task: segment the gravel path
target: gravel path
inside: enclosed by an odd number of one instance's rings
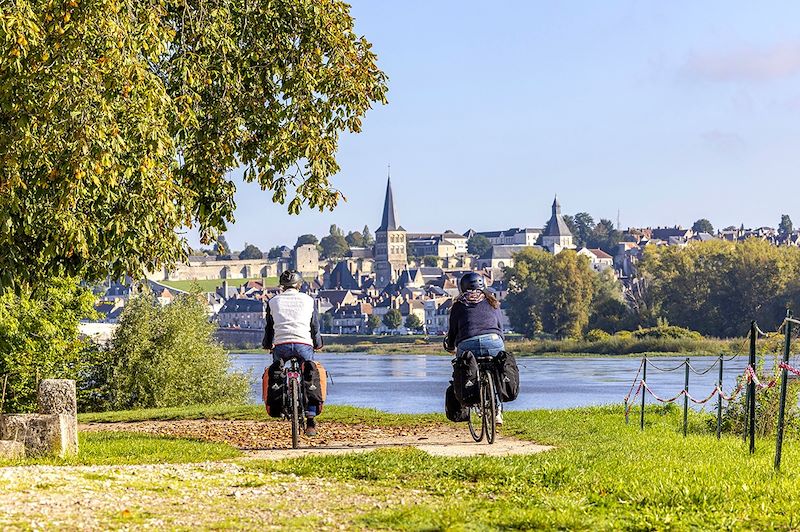
[[[127,431],[176,437],[184,437],[231,444],[259,458],[273,458],[277,459],[312,454],[335,454],[384,448],[412,446],[434,455],[445,456],[506,456],[516,454],[531,454],[547,450],[551,448],[499,434],[493,445],[477,444],[471,439],[466,424],[452,424],[391,427],[320,422],[317,438],[302,438],[301,449],[291,450],[289,423],[279,421],[207,420],[184,420],[180,421],[155,421],[124,423],[102,423],[81,425],[80,431],[109,430]]]
[[[128,431],[229,443],[247,451],[245,461],[191,464],[110,466],[33,466],[0,468],[0,530],[47,530],[167,529],[172,530],[219,529],[330,530],[363,528],[358,519],[370,511],[401,506],[406,508],[430,502],[431,494],[398,486],[393,490],[373,486],[367,481],[347,482],[267,472],[247,466],[249,459],[275,459],[317,454],[363,452],[381,448],[412,446],[434,455],[455,456],[526,454],[543,451],[546,447],[500,435],[494,445],[472,443],[465,425],[427,425],[415,427],[389,427],[320,423],[320,435],[316,438],[303,438],[302,449],[289,449],[289,424],[278,421],[190,420],[80,425],[82,431]]]

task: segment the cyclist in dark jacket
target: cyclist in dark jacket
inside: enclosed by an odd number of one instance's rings
[[[471,351],[476,357],[483,356],[495,356],[499,352],[504,350],[504,339],[502,331],[501,318],[499,303],[492,293],[486,289],[483,275],[471,272],[464,275],[459,282],[461,293],[451,307],[449,321],[449,330],[444,342],[446,350],[460,354],[466,351]]]
[[[450,311],[448,333],[444,341],[445,349],[450,352],[457,352],[457,357],[468,350],[476,357],[495,356],[505,348],[501,322],[500,304],[493,294],[486,289],[484,277],[476,272],[471,272],[464,275],[459,281],[459,288],[461,293],[453,304]],[[497,424],[502,424],[502,404],[500,404],[496,417]]]

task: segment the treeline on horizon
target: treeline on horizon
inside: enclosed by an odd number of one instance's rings
[[[760,239],[749,239],[741,243],[724,241],[692,242],[685,246],[662,246],[647,248],[638,266],[638,277],[630,282],[623,293],[612,274],[592,272],[587,259],[569,250],[554,256],[536,249],[526,249],[516,255],[514,267],[505,269],[509,284],[509,294],[505,304],[513,329],[529,337],[580,338],[597,331],[612,334],[667,324],[696,331],[705,336],[724,338],[743,337],[748,333],[751,320],[756,320],[763,331],[775,330],[779,327],[788,309],[800,309],[800,248],[785,246],[778,247]]]

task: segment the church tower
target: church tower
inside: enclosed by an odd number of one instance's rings
[[[382,222],[375,234],[375,255],[376,287],[381,289],[396,281],[401,271],[407,267],[406,230],[397,225],[390,176],[387,183]]]
[[[573,236],[569,228],[563,219],[561,212],[561,207],[556,196],[552,205],[552,214],[547,226],[547,231],[542,237],[542,241],[543,247],[553,254],[557,254],[564,249],[575,249],[573,242]]]

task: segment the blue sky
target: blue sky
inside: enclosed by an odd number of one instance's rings
[[[326,234],[332,222],[347,230],[379,226],[388,162],[391,170],[399,222],[409,231],[488,230],[520,226],[540,227],[548,217],[553,195],[557,193],[565,213],[589,212],[596,218],[616,219],[618,209],[622,226],[688,225],[704,216],[715,225],[777,226],[781,213],[789,213],[800,226],[800,210],[797,203],[800,143],[800,2],[550,2],[396,1],[353,0],[357,32],[368,36],[389,79],[389,104],[373,109],[366,117],[362,134],[343,137],[338,158],[342,169],[333,182],[349,199],[330,214],[310,210],[293,217],[253,185],[238,185],[236,219],[226,236],[234,250],[249,242],[265,249],[278,244],[292,244],[300,233]]]

